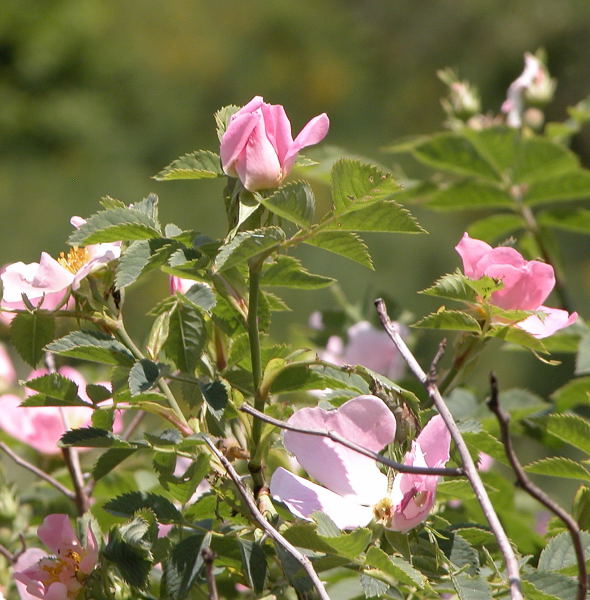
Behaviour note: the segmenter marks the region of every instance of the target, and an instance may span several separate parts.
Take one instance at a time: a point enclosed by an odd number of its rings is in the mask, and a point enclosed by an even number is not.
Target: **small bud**
[[[438,72],[438,76],[448,87],[449,92],[447,97],[441,100],[444,109],[449,117],[466,121],[471,117],[481,111],[481,104],[479,94],[476,88],[466,81],[460,81],[456,72],[451,69],[446,69]]]

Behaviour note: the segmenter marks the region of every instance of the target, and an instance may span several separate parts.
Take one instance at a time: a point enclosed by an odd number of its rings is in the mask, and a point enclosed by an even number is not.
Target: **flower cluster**
[[[286,430],[283,442],[307,473],[323,485],[318,485],[294,474],[281,467],[274,472],[270,485],[271,494],[286,505],[296,516],[307,518],[315,511],[325,512],[342,530],[363,526],[375,518],[392,530],[407,531],[425,520],[433,508],[438,476],[399,473],[394,480],[392,490],[388,490],[387,476],[380,471],[374,460],[329,439]],[[336,410],[328,411],[318,407],[301,409],[293,414],[287,423],[300,427],[317,430],[330,430],[377,453],[394,440],[396,429],[395,418],[384,402],[375,396],[365,395],[349,400]],[[404,464],[435,468],[444,466],[449,459],[450,435],[442,419],[437,416],[430,420],[412,445],[404,460]]]
[[[565,310],[547,307],[543,303],[555,287],[555,274],[552,266],[536,260],[527,261],[514,248],[501,246],[493,249],[487,242],[470,238],[466,232],[456,248],[462,259],[465,275],[472,279],[478,279],[484,276],[503,282],[503,287],[491,295],[491,303],[508,310],[534,311],[539,314],[533,314],[516,325],[537,338],[547,337],[575,322],[578,317],[577,313],[568,314]]]

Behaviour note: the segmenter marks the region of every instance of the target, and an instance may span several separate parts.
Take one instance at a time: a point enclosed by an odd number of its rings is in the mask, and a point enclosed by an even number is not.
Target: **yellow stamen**
[[[391,499],[386,497],[373,506],[373,511],[375,519],[378,522],[385,524],[389,523],[392,517],[392,513],[393,505]]]
[[[67,253],[61,252],[57,260],[59,264],[74,274],[78,272],[83,265],[90,259],[90,256],[87,248],[83,247],[82,248],[76,247],[72,247]]]
[[[416,506],[420,508],[424,506],[428,498],[428,494],[426,491],[422,491],[417,493],[414,495],[414,502]]]

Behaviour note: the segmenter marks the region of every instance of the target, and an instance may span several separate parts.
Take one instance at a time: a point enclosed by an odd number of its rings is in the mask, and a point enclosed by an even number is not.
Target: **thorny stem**
[[[502,409],[499,402],[498,385],[495,375],[491,372],[490,377],[491,394],[487,404],[490,410],[496,415],[500,428],[501,436],[507,457],[522,489],[542,504],[563,521],[570,534],[576,557],[578,568],[578,587],[577,600],[585,600],[588,587],[587,580],[587,572],[582,541],[580,536],[579,527],[575,519],[529,479],[521,465],[512,445],[509,429],[510,416]]]
[[[219,600],[215,576],[213,572],[214,560],[216,556],[214,552],[209,547],[201,549],[201,555],[203,559],[205,568],[205,573],[208,590],[208,596],[209,600]]]
[[[549,250],[535,216],[533,212],[529,206],[523,202],[522,195],[523,191],[521,186],[514,186],[510,191],[513,198],[524,221],[526,228],[533,237],[541,253],[543,260],[554,268],[555,280],[555,291],[560,301],[562,308],[569,312],[573,312],[573,303],[568,291],[564,277],[554,258]]]
[[[203,439],[211,451],[223,465],[230,478],[231,478],[255,520],[268,536],[290,554],[300,563],[315,587],[321,600],[330,600],[323,584],[315,571],[311,562],[308,557],[304,555],[289,542],[266,520],[256,505],[256,503],[251,493],[243,484],[239,474],[235,470],[231,464],[207,437],[203,437]]]
[[[265,402],[265,396],[261,392],[262,368],[261,361],[260,338],[258,323],[258,311],[261,261],[257,260],[250,263],[249,268],[249,295],[247,323],[252,367],[252,374],[254,393],[254,404],[257,411],[264,412]],[[252,425],[252,436],[251,459],[248,466],[253,479],[255,494],[264,486],[262,467],[258,453],[262,428],[262,422],[255,419]]]
[[[4,442],[0,442],[0,450],[5,453],[17,464],[28,470],[41,479],[42,479],[51,485],[69,499],[74,501],[76,497],[74,493],[55,479],[34,465],[30,463],[13,452]]]
[[[466,475],[496,538],[505,560],[512,600],[523,600],[518,562],[508,538],[492,505],[476,467],[463,438],[435,382],[430,379],[421,367],[399,333],[398,327],[390,320],[383,300],[378,298],[375,302],[378,315],[385,330],[415,376],[425,388],[431,400],[443,419],[460,454]]]
[[[247,413],[263,421],[283,429],[319,437],[325,437],[331,440],[355,451],[376,461],[400,472],[426,475],[449,476],[465,476],[463,469],[419,467],[396,462],[371,450],[353,442],[334,432],[329,430],[310,429],[296,426],[290,424],[268,416],[258,411],[249,405],[244,403],[240,406],[239,410]]]

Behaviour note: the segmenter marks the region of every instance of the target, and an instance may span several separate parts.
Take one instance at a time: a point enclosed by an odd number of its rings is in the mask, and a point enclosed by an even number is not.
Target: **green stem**
[[[261,393],[262,369],[260,343],[260,336],[258,324],[258,310],[260,287],[261,260],[255,260],[249,264],[249,293],[247,322],[252,368],[252,374],[254,393],[254,405],[257,410],[264,412],[266,396]],[[255,492],[259,491],[264,484],[261,461],[258,453],[263,423],[255,418],[252,425],[251,452],[251,459],[249,463],[249,469],[253,479]]]
[[[454,357],[453,362],[451,367],[442,380],[438,385],[438,388],[441,394],[444,394],[451,385],[458,377],[468,362],[468,360],[479,345],[482,340],[480,337],[473,336],[473,338],[464,350],[458,356]]]
[[[170,407],[177,417],[183,433],[189,435],[194,432],[189,425],[169,386],[165,380],[161,379],[158,382],[158,386],[166,397]],[[128,333],[124,325],[123,321],[119,319],[116,323],[116,331],[120,339],[129,349],[138,360],[143,360],[145,356],[138,347]]]

